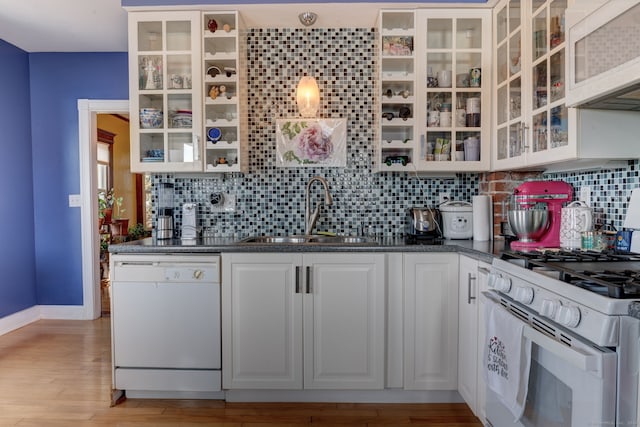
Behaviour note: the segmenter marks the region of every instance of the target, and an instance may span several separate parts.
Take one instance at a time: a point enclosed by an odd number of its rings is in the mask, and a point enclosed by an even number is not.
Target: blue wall
[[[36,303],[36,286],[35,271],[32,163],[30,124],[29,85],[29,58],[27,53],[5,42],[0,39],[0,79],[3,83],[0,99],[0,145],[1,149],[0,166],[0,318],[32,306]]]
[[[31,127],[33,154],[33,204],[35,232],[36,286],[37,304],[50,305],[83,305],[82,283],[80,209],[68,207],[68,195],[80,193],[78,137],[78,99],[128,99],[128,62],[126,53],[37,53],[29,55],[29,64],[31,103]]]

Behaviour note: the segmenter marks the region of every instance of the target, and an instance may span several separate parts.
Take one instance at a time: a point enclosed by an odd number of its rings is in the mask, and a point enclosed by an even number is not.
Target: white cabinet
[[[404,269],[404,388],[411,390],[457,390],[458,318],[458,253],[404,253]]]
[[[494,10],[494,37],[495,79],[494,128],[496,144],[493,165],[493,169],[507,169],[549,163],[575,155],[576,150],[575,131],[569,128],[575,129],[575,115],[571,116],[565,104],[566,75],[565,70],[565,11],[568,0],[506,0],[497,5]]]
[[[175,11],[151,12],[129,12],[129,47],[131,172],[244,172],[248,163],[246,144],[248,119],[246,98],[245,45],[241,40],[241,19],[236,11]]]
[[[458,365],[458,391],[473,411],[476,404],[477,368],[477,360],[474,356],[477,352],[478,324],[478,294],[477,277],[478,261],[461,254],[459,258],[459,295],[458,306],[459,310]]]
[[[476,393],[476,405],[474,409],[474,413],[483,423],[486,418],[486,386],[484,370],[484,343],[486,342],[485,311],[486,298],[483,293],[488,291],[488,276],[490,269],[490,264],[479,262],[477,279],[478,287],[478,319],[477,323],[478,327],[477,344],[477,355],[475,359],[477,363],[477,369],[476,376],[477,380]]]
[[[637,133],[635,114],[628,112],[577,109],[566,106],[567,69],[572,69],[567,62],[568,44],[566,40],[565,13],[572,0],[503,0],[494,9],[494,64],[495,74],[493,104],[494,110],[492,164],[493,170],[509,170],[536,166],[549,171],[560,170],[570,170],[603,165],[605,160],[627,159],[637,157],[630,142],[630,135]]]
[[[235,389],[382,389],[384,385],[384,311],[385,279],[384,254],[305,254],[275,253],[243,254],[223,254],[222,316],[223,326],[223,388]]]
[[[129,69],[131,168],[132,172],[185,172],[202,170],[201,149],[201,119],[202,115],[200,45],[200,11],[182,12],[132,12],[128,13],[129,27]]]
[[[458,302],[459,310],[458,391],[477,417],[484,420],[484,389],[485,385],[482,368],[483,350],[482,346],[484,333],[484,316],[481,292],[487,289],[487,277],[489,265],[461,254],[459,268],[459,298]]]
[[[378,161],[380,171],[475,171],[488,170],[490,163],[489,145],[490,113],[488,109],[482,115],[482,106],[488,106],[491,69],[490,52],[490,12],[486,10],[452,10],[430,9],[426,10],[384,10],[380,12],[380,100],[380,115]],[[482,72],[485,76],[483,85]]]
[[[640,0],[614,1],[603,0],[593,1],[581,0],[570,7],[567,12],[568,42],[569,57],[574,58],[569,64],[567,103],[572,106],[582,105],[594,108],[603,108],[602,96],[610,102],[609,108],[618,110],[635,109],[634,97],[627,98],[623,95],[630,93],[640,81],[640,58],[636,42],[640,34],[640,4]],[[628,91],[619,92],[621,88],[628,88]],[[629,108],[624,107],[628,102]]]
[[[239,14],[234,11],[214,12],[203,12],[203,51],[202,55],[204,76],[203,96],[204,102],[204,135],[206,140],[204,148],[205,172],[232,172],[245,171],[248,163],[246,144],[240,142],[247,139],[247,126],[248,122],[246,96],[246,75],[245,71],[246,53],[240,36],[242,28]]]

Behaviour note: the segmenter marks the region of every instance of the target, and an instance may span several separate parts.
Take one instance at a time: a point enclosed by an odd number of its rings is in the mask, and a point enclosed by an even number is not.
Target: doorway
[[[102,114],[127,116],[129,112],[129,100],[97,100],[79,99],[78,104],[80,171],[81,226],[82,266],[83,305],[83,319],[95,319],[101,316],[102,308],[101,304],[100,275],[100,240],[98,222],[97,142],[98,138],[98,116]]]
[[[93,140],[96,145],[97,159],[95,166],[96,174],[96,187],[99,203],[98,222],[100,249],[100,261],[99,265],[100,277],[101,314],[107,316],[110,312],[110,281],[108,245],[112,243],[120,243],[129,239],[129,227],[142,221],[144,205],[138,202],[142,178],[139,174],[131,174],[130,167],[129,114],[96,114],[97,133]]]

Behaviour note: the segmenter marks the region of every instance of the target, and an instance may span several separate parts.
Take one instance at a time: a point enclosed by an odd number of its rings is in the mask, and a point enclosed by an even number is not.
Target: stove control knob
[[[550,319],[555,319],[556,314],[562,306],[560,300],[543,299],[540,310],[541,315]]]
[[[515,292],[514,299],[519,302],[528,305],[533,302],[534,295],[534,291],[532,287],[516,287]]]
[[[581,318],[581,313],[579,308],[574,306],[561,306],[558,311],[557,320],[560,324],[564,326],[573,328],[577,327],[580,322]]]
[[[487,277],[487,286],[490,288],[495,288],[496,281],[500,278],[499,274],[498,274],[494,272],[490,272]]]
[[[497,291],[505,293],[509,293],[511,289],[511,279],[507,277],[498,277],[495,282],[494,287]]]

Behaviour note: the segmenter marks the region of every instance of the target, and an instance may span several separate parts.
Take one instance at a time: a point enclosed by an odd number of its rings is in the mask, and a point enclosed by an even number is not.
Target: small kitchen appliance
[[[439,208],[442,214],[443,232],[444,239],[469,239],[473,237],[473,215],[471,203],[462,201],[448,201],[442,204],[441,204]]]
[[[442,239],[441,218],[439,209],[428,207],[412,207],[407,210],[406,221],[406,241],[409,245],[419,243],[428,244],[439,243]]]
[[[174,185],[171,183],[162,183],[159,185],[158,202],[158,207],[157,230],[156,235],[157,239],[173,239],[173,211]]]
[[[196,217],[197,213],[197,203],[183,203],[183,210],[182,221],[181,236],[182,240],[192,240],[197,238],[197,221]]]
[[[520,185],[514,190],[508,217],[511,230],[515,233],[519,240],[511,243],[511,248],[515,250],[530,250],[543,247],[550,248],[560,247],[560,236],[561,214],[563,204],[572,201],[573,187],[568,183],[561,181],[529,181]]]
[[[582,232],[588,232],[593,230],[593,210],[581,201],[573,201],[561,210],[560,245],[563,249],[577,249],[581,248],[582,236]]]

